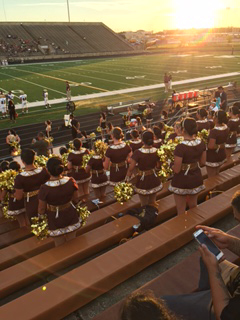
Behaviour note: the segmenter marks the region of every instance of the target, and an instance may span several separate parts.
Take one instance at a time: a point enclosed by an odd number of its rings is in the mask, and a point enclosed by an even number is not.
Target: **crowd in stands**
[[[38,44],[36,41],[32,40],[19,38],[18,36],[12,35],[10,34],[5,37],[7,38],[0,38],[0,55],[3,54],[8,57],[12,57],[21,55],[30,55],[39,51],[38,48]],[[14,42],[9,42],[10,39],[14,39]]]

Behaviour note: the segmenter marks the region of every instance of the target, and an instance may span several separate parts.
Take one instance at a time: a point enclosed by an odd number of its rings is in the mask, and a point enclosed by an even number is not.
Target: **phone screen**
[[[203,232],[198,235],[197,235],[196,239],[202,244],[205,244],[209,250],[210,251],[217,257],[221,251],[219,249],[204,232]]]

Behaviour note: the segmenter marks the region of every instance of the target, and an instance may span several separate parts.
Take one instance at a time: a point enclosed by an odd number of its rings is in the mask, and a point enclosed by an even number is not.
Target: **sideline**
[[[111,91],[98,93],[89,94],[76,96],[72,97],[71,101],[82,101],[91,99],[98,98],[123,94],[136,92],[149,90],[154,89],[158,89],[163,88],[165,87],[163,83],[159,84],[138,87],[118,90]],[[218,79],[229,77],[240,76],[240,72],[231,72],[233,73],[228,73],[216,75],[201,77],[196,78],[177,81],[174,81],[172,84],[173,86],[193,83],[205,81],[207,80]],[[49,102],[51,105],[55,104],[64,103],[68,102],[66,98],[61,98],[57,99],[49,100]],[[28,103],[28,108],[34,107],[43,106],[43,102],[42,101],[38,101],[36,102]],[[17,105],[16,104],[16,109],[21,108],[21,104]]]

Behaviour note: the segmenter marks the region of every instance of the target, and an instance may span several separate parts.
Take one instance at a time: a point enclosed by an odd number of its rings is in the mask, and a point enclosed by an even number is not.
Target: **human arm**
[[[3,201],[7,193],[7,191],[5,190],[0,190],[0,201]]]
[[[17,143],[20,143],[21,140],[19,136],[17,135],[16,134],[16,139]]]
[[[201,156],[200,161],[199,159],[199,164],[201,167],[205,165],[206,161],[206,151],[204,151]]]
[[[69,170],[71,170],[73,166],[72,167],[72,162],[68,161],[67,168]]]
[[[209,279],[214,310],[215,315],[217,320],[221,320],[221,316],[222,312],[227,305],[228,305],[231,298],[231,297],[227,288],[222,278],[221,273],[218,262],[215,256],[208,249],[205,245],[201,245],[199,248],[200,253],[208,271]]]
[[[235,254],[240,257],[240,239],[236,237],[230,235],[218,229],[213,228],[205,226],[199,225],[195,227],[197,228],[195,229],[202,229],[213,241],[220,249],[224,249],[226,248]]]
[[[103,166],[105,170],[108,170],[110,163],[110,158],[109,158],[105,156],[105,161],[103,162]]]
[[[136,165],[136,161],[132,158],[130,159],[130,163],[126,176],[127,179],[131,177],[134,169]]]
[[[216,139],[209,139],[208,145],[208,149],[210,150],[214,150],[215,148],[216,143]]]
[[[47,202],[39,199],[38,210],[38,214],[40,215],[44,215],[46,211],[47,207]]]
[[[174,159],[174,164],[172,168],[174,172],[174,173],[178,174],[181,170],[182,164],[182,158],[177,156],[175,156]]]

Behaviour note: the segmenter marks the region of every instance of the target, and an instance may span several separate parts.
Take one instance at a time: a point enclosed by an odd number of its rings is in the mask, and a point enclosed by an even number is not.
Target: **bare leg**
[[[25,214],[23,213],[18,215],[17,214],[16,218],[19,224],[20,228],[23,227],[27,226],[27,222],[25,218]]]
[[[56,248],[57,247],[61,245],[66,242],[65,235],[60,235],[62,236],[54,237],[53,237],[55,244]]]
[[[82,184],[84,197],[85,201],[87,201],[89,196],[89,181],[86,182]]]
[[[215,168],[216,167],[211,167],[207,166],[206,168],[207,168],[208,179],[210,177],[216,176],[217,175],[220,169],[220,167]],[[219,170],[217,169],[219,168]]]
[[[65,236],[66,241],[69,241],[75,238],[76,238],[76,232],[78,231],[72,231],[74,232],[67,233]]]
[[[189,195],[187,200],[188,204],[188,205],[190,209],[196,207],[197,205],[197,203],[198,195]]]
[[[149,203],[147,204],[155,206],[156,204],[156,195],[158,194],[155,193],[150,195],[149,196],[149,202],[148,200]]]
[[[143,195],[139,194],[140,202],[141,202],[141,206],[144,206],[149,204],[149,196],[147,195]]]
[[[231,156],[234,149],[235,148],[227,148],[225,149],[227,160],[228,161],[232,161],[232,160]]]
[[[174,194],[175,204],[176,202],[177,211],[178,215],[183,214],[185,213],[186,207],[186,196],[178,195]]]
[[[106,186],[102,186],[104,187],[100,187],[100,194],[101,192],[100,200],[103,202],[105,202],[106,196]]]

